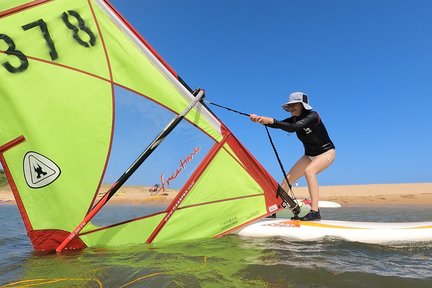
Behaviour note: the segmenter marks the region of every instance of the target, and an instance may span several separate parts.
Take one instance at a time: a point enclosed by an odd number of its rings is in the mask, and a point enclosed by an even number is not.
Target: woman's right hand
[[[256,122],[259,120],[260,116],[259,116],[255,114],[251,114],[249,118],[250,118],[251,121]]]
[[[250,117],[251,121],[259,123],[265,125],[272,124],[274,123],[274,119],[270,117],[263,116],[259,116],[255,114],[251,114]]]

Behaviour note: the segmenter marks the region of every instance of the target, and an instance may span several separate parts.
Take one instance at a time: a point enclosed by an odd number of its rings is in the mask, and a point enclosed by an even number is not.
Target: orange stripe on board
[[[359,229],[366,230],[370,228],[353,227],[337,225],[325,224],[318,222],[320,221],[313,222],[315,221],[309,221],[291,220],[287,220],[287,221],[268,223],[267,223],[262,226],[267,226],[288,227],[298,227],[305,226],[323,228],[347,229]]]
[[[432,227],[432,225],[427,225],[429,226],[419,226],[417,227],[403,228],[400,229],[408,229],[406,230],[413,229],[431,229]]]
[[[339,225],[325,224],[321,223],[318,221],[315,222],[311,221],[302,221],[301,224],[301,226],[306,226],[323,228],[327,228],[344,229],[354,229],[359,230],[357,229],[363,230],[367,230],[371,228],[352,227]]]
[[[380,228],[356,227],[345,226],[339,225],[325,224],[318,221],[305,221],[293,220],[289,220],[287,221],[280,222],[274,223],[269,223],[264,225],[267,226],[282,226],[299,227],[304,226],[313,227],[324,228],[345,229],[367,230],[369,229],[373,230],[374,229],[378,229]],[[389,228],[384,227],[384,228],[389,229],[398,230],[398,229],[402,230],[423,229],[432,229],[432,225],[425,225],[427,226],[409,227],[402,227],[398,228],[398,227],[393,228],[389,227]]]

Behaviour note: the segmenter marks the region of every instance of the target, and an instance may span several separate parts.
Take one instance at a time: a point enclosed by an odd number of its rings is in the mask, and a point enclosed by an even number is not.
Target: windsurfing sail
[[[158,135],[166,117],[161,114],[180,115],[196,98],[178,75],[108,1],[100,0],[2,0],[0,5],[0,105],[3,111],[0,120],[0,158],[34,249],[38,251],[55,250],[94,207],[101,186],[110,176],[108,166],[118,166],[115,159],[116,137],[122,137],[122,133],[143,126],[144,138],[133,142],[143,147]],[[185,117],[185,124],[168,135],[164,149],[171,159],[178,159],[188,151],[195,164],[187,167],[190,171],[179,176],[186,167],[186,159],[163,183],[184,178],[173,201],[162,211],[107,225],[88,224],[65,248],[106,247],[131,244],[174,242],[202,238],[219,237],[247,224],[282,209],[282,201],[277,195],[278,184],[226,127],[203,103],[197,103]],[[123,123],[118,120],[124,108],[128,114],[135,107],[124,100],[131,95],[146,106],[146,121]],[[152,173],[162,167],[171,171],[179,163],[166,160],[161,153],[154,153],[146,162],[153,163],[148,171],[139,176],[153,182]]]

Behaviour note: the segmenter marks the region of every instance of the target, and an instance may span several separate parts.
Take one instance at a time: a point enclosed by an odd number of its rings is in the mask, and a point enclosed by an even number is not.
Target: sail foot
[[[54,252],[57,247],[62,243],[65,238],[69,236],[69,232],[61,230],[51,229],[46,229],[42,230],[35,230],[28,232],[28,235],[35,251],[42,252]],[[72,241],[71,240],[65,248],[65,250],[80,250],[86,248],[87,246],[79,237],[75,237]]]

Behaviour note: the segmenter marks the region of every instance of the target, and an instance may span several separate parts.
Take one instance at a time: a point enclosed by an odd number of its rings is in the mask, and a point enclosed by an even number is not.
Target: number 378
[[[68,29],[72,30],[74,39],[81,45],[87,48],[89,48],[96,45],[96,38],[93,32],[86,26],[85,22],[78,12],[71,10],[62,13],[61,18]],[[28,68],[29,64],[27,56],[17,49],[15,44],[12,38],[5,34],[0,34],[0,40],[4,41],[8,45],[8,49],[4,53],[11,56],[17,57],[20,62],[19,66],[15,66],[8,62],[1,63],[5,69],[11,73],[16,73],[25,71]],[[56,48],[49,32],[47,24],[42,18],[33,22],[23,25],[22,28],[25,31],[38,27],[39,27],[48,49],[50,57],[53,61],[59,58]],[[69,19],[70,16],[76,18],[78,25],[72,24]],[[79,33],[81,31],[89,36],[83,41]]]

